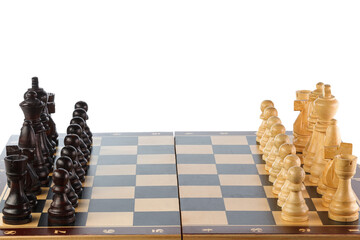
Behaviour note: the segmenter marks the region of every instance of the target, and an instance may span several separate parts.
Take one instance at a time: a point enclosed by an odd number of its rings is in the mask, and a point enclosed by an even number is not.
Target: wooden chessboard
[[[120,133],[94,134],[93,152],[81,199],[76,210],[76,221],[74,226],[47,226],[47,210],[51,201],[52,194],[48,187],[42,188],[43,192],[38,198],[39,204],[32,214],[34,220],[29,224],[13,226],[0,223],[0,236],[44,238],[62,237],[87,238],[100,238],[171,239],[184,239],[265,238],[275,239],[292,237],[317,238],[360,238],[360,230],[359,221],[344,224],[330,220],[327,216],[327,209],[321,205],[321,196],[316,193],[316,188],[309,183],[306,178],[304,196],[310,211],[308,223],[291,223],[280,220],[281,209],[276,205],[276,197],[271,192],[271,186],[255,141],[255,132],[176,132],[175,136],[171,133]],[[0,161],[0,180],[1,198],[0,207],[2,208],[8,193],[3,161]],[[360,196],[360,170],[351,182],[358,197]],[[17,136],[12,136],[7,144],[17,144]]]

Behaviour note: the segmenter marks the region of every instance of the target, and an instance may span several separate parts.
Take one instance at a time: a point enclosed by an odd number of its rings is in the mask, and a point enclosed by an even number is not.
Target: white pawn
[[[295,166],[289,169],[288,175],[287,179],[288,179],[290,183],[289,187],[290,193],[283,207],[282,206],[282,211],[281,215],[282,219],[286,221],[297,222],[303,222],[308,220],[308,212],[309,210],[307,206],[301,190],[302,186],[302,183],[305,178],[305,172],[301,167]]]

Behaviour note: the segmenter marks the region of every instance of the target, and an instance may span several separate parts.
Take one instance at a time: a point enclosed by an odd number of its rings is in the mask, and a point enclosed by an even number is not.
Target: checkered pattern
[[[210,133],[197,132],[191,133],[176,133],[176,146],[181,213],[183,230],[184,234],[193,233],[199,233],[194,226],[201,226],[203,234],[208,232],[210,228],[212,233],[223,233],[226,226],[225,232],[229,232],[229,227],[235,229],[239,226],[249,226],[249,229],[256,226],[314,226],[351,225],[358,226],[358,221],[344,224],[330,220],[327,215],[327,209],[321,205],[321,196],[316,192],[316,188],[306,179],[305,183],[306,189],[303,194],[309,210],[309,221],[301,223],[286,222],[281,219],[281,208],[277,206],[277,196],[272,193],[272,183],[268,181],[268,174],[265,170],[265,164],[257,147],[255,134],[249,134],[239,133],[239,135],[216,132]]]
[[[118,134],[102,136],[93,136],[93,151],[86,179],[83,185],[84,190],[76,210],[76,219],[75,226],[90,227],[178,227],[180,232],[180,223],[179,204],[173,134],[169,133],[158,134],[130,135]],[[52,181],[50,181],[49,186],[42,189],[42,194],[37,197],[39,203],[32,214],[33,220],[30,224],[21,226],[26,227],[43,227],[48,226],[48,209],[52,200],[53,192],[49,191]],[[8,194],[8,189],[1,200],[1,209]]]

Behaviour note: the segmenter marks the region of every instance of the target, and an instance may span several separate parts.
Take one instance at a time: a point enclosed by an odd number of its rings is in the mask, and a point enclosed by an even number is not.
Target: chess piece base
[[[20,218],[19,217],[15,217],[3,216],[3,221],[5,224],[12,225],[20,225],[24,224],[29,223],[32,221],[32,215],[28,215],[28,216]]]
[[[338,215],[332,214],[329,210],[328,215],[328,217],[332,220],[340,222],[351,222],[355,221],[359,219],[359,213],[357,212],[351,215],[345,216]]]

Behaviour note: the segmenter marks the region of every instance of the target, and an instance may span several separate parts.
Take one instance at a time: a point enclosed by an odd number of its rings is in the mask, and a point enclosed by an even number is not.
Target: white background
[[[246,1],[185,1],[137,1],[102,0],[68,1],[9,0],[0,2],[0,53],[1,107],[0,146],[4,146],[10,135],[19,133],[23,120],[22,112],[18,106],[26,89],[31,86],[31,77],[38,76],[42,87],[47,91],[56,93],[56,112],[53,116],[59,132],[64,132],[70,120],[74,103],[78,100],[86,100],[89,105],[89,125],[93,132],[146,131],[256,130],[260,124],[260,104],[263,99],[272,99],[287,130],[291,130],[298,113],[293,111],[293,102],[296,90],[303,89],[313,90],[318,81],[331,84],[333,92],[340,104],[337,116],[343,141],[354,143],[354,155],[360,154],[359,99],[360,59],[360,1],[304,1],[262,1],[258,0]]]

